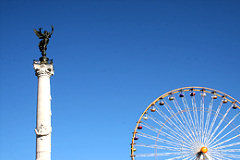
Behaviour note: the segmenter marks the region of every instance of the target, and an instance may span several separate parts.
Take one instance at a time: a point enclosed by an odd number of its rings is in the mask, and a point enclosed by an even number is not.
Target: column
[[[51,134],[52,130],[51,123],[51,99],[50,82],[50,78],[54,73],[53,64],[51,63],[43,63],[40,61],[34,61],[34,64],[33,64],[36,75],[38,78],[38,85],[37,106],[37,116],[35,134],[36,132],[36,160],[51,160]]]

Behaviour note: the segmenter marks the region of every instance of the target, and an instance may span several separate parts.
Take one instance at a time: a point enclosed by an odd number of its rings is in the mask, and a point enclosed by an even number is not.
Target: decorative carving
[[[38,61],[34,61],[34,62],[33,66],[34,64],[35,73],[37,77],[44,76],[49,76],[49,77],[53,75],[54,73],[53,64],[40,64],[42,63]]]
[[[40,127],[39,127],[36,129],[35,130],[36,135],[41,136],[46,136],[52,132],[52,128],[50,127],[44,126],[46,125],[41,124]]]

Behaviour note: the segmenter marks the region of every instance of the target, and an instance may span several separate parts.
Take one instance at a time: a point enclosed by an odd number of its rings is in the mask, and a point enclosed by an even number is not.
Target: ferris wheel
[[[185,87],[168,92],[162,95],[149,105],[140,117],[133,133],[131,148],[131,159],[134,160],[240,160],[240,103],[232,97],[222,92],[213,89],[200,87]]]

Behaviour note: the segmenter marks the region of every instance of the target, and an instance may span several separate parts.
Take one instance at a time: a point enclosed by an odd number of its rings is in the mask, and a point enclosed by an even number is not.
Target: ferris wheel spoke
[[[218,107],[217,111],[215,112],[213,120],[212,119],[211,125],[207,133],[207,136],[205,137],[210,137],[211,132],[215,123],[221,109],[223,102],[221,102]],[[207,145],[210,139],[207,139],[206,142]]]
[[[237,153],[235,152],[240,152],[240,149],[228,149],[224,150],[219,150],[217,151],[224,153],[222,152],[227,152],[228,153],[232,152]]]
[[[180,126],[176,124],[171,118],[172,117],[169,117],[160,110],[159,109],[158,107],[157,110],[156,110],[158,114],[164,117],[165,121],[166,121],[164,124],[165,127],[167,121],[168,122],[170,122],[168,123],[174,126],[175,127],[172,127],[169,128],[175,129],[173,128],[176,127],[175,128],[179,131],[175,131],[175,133],[180,133],[183,135],[181,137],[186,140],[186,141],[190,143],[191,141],[192,143],[191,139],[188,138],[188,136],[185,132],[185,130],[179,127]],[[173,120],[174,118],[176,116],[173,116]],[[188,139],[184,138],[187,137]]]
[[[138,132],[138,135],[149,139],[154,140],[158,142],[160,142],[164,144],[175,146],[179,147],[180,145],[181,147],[181,144],[174,142],[172,142],[168,140],[164,139],[151,135],[141,132]]]
[[[214,159],[219,160],[223,160],[222,157],[223,159],[222,154],[221,156],[219,152],[212,152],[208,154],[208,156],[210,159],[211,160],[216,160]]]
[[[161,129],[159,129],[159,131],[163,129],[164,128],[170,130],[168,131],[172,131],[168,133],[169,135],[174,134],[177,138],[179,136],[183,138],[183,139],[187,141],[184,137],[184,136],[181,135],[178,131],[174,130],[174,128],[170,126],[170,127],[162,122],[158,120],[153,116],[149,116],[150,119],[161,127]]]
[[[228,114],[231,109],[233,105],[231,105],[223,116],[222,118],[216,127],[211,135],[211,137],[212,137],[221,125],[224,120]],[[216,138],[219,137],[217,136],[221,134],[219,132],[216,137],[215,135],[215,138],[214,137],[210,142],[214,140]]]
[[[215,144],[221,140],[228,135],[234,131],[238,128],[240,127],[240,125],[238,125],[238,126],[234,128],[227,133],[225,134],[221,137],[215,141],[214,142],[212,141],[214,143],[209,143],[208,147],[209,146],[211,146]]]
[[[218,125],[215,129],[213,133],[211,135],[209,139],[211,140],[209,140],[210,142],[210,143],[216,139],[229,125],[233,122],[240,113],[240,112],[238,113],[229,121],[227,125],[225,125],[223,129],[213,138],[214,135],[221,124],[223,120],[224,120],[226,116],[224,115],[225,116]],[[226,114],[228,114],[228,113],[232,107],[230,107],[230,108]]]
[[[175,108],[180,112],[180,116],[182,120],[185,124],[187,124],[185,128],[186,128],[188,133],[193,141],[197,139],[196,138],[192,129],[191,128],[189,123],[188,120],[187,120],[185,115],[178,102],[176,98],[174,98],[174,102],[173,100]],[[188,112],[187,110],[186,112]]]
[[[239,149],[211,149],[210,156],[214,158],[216,157],[221,159],[222,160],[226,160],[224,159],[229,160],[227,159],[231,160],[232,159],[228,159],[231,158],[239,158]],[[238,153],[238,155],[230,154],[228,153]],[[229,157],[230,158],[226,158],[228,157]]]
[[[190,160],[195,158],[197,156],[191,156],[193,155],[189,154],[185,156],[185,158],[184,156],[182,160]]]
[[[189,123],[190,125],[189,126],[193,125],[192,126],[191,128],[190,126],[193,135],[195,138],[195,142],[197,138],[196,137],[196,133],[197,135],[196,131],[197,132],[195,127],[193,119],[189,110],[188,112],[189,109],[189,106],[186,98],[185,95],[183,99],[182,97],[182,101],[184,105],[185,109],[187,113],[186,112],[187,117],[191,123]]]
[[[182,151],[187,150],[189,149],[184,149],[177,147],[164,146],[158,145],[154,145],[140,144],[136,144],[135,146],[143,147],[152,148],[164,150],[173,151]]]
[[[176,113],[175,113],[168,103],[164,100],[165,104],[165,108],[166,108],[168,112],[171,116],[170,118],[160,110],[157,111],[159,111],[164,115],[165,115],[166,119],[165,118],[166,121],[170,120],[173,121],[171,120],[173,119],[179,126],[180,128],[181,126],[181,130],[183,126],[184,128],[184,126],[181,120],[176,116],[178,114]],[[172,117],[172,119],[171,119],[171,118]]]
[[[199,131],[198,120],[198,116],[196,104],[195,97],[194,95],[193,97],[191,97],[192,104],[193,110],[194,124],[195,127],[196,125],[196,136],[199,141],[200,136],[199,133],[198,129]]]
[[[171,132],[167,133],[150,125],[146,123],[143,122],[142,125],[147,128],[151,130],[156,133],[158,133],[158,134],[163,136],[168,139],[173,141],[177,141],[182,143],[186,145],[190,145],[188,144],[183,140],[176,137],[180,137],[176,135],[172,135],[169,133],[173,133],[175,132]]]
[[[165,104],[167,111],[168,109],[169,114],[173,116],[170,116],[174,118],[172,119],[174,119],[177,124],[178,122],[178,124],[182,129],[182,126],[184,130],[185,128],[185,127],[182,121],[176,116],[174,116],[180,113],[179,111],[175,113],[168,103],[166,103],[168,102],[164,100],[164,101],[166,105]],[[170,119],[169,116],[168,119]]]
[[[215,159],[218,160],[233,160],[228,158],[221,156],[223,155],[212,155],[211,158],[213,158],[213,160],[215,160]],[[225,159],[223,159],[223,158],[224,158]]]
[[[224,157],[225,160],[227,157],[230,158],[238,158],[239,160],[240,156],[240,155],[228,154],[221,153]]]
[[[224,141],[220,143],[215,145],[216,146],[211,147],[213,148],[217,146],[221,146],[221,145],[230,141],[240,136],[239,134],[235,136]]]
[[[196,156],[192,156],[188,157],[188,159],[182,159],[185,160],[195,160],[196,158]]]
[[[174,142],[170,142],[170,141],[159,138],[155,136],[150,135],[142,132],[138,132],[138,135],[152,140],[164,143],[165,144],[175,146],[179,146],[179,144]]]
[[[181,155],[176,157],[165,159],[168,160],[174,160],[181,159],[182,160],[182,158],[185,158],[189,156],[189,154],[185,155]]]
[[[223,160],[233,160],[229,158],[240,158],[240,156],[239,155],[229,154],[224,153],[226,152],[221,152],[221,153],[218,151],[213,152],[215,151],[213,151],[211,155],[211,157]]]
[[[174,124],[174,121],[170,118],[172,117],[169,117],[165,114],[157,107],[156,106],[156,111],[165,121],[165,122],[161,122],[162,124],[164,124],[160,126],[163,127],[163,125],[165,126],[167,123],[166,122],[169,122],[169,124],[176,127],[177,126],[175,122]]]
[[[160,129],[155,128],[152,126],[146,123],[142,123],[142,127],[143,125],[144,127],[149,129],[150,130],[151,130],[156,133],[162,136],[164,136],[164,137],[169,139],[170,140],[176,141],[174,140],[180,141],[180,139],[176,138],[176,137],[166,133],[165,132],[160,130]]]
[[[227,150],[217,150],[219,151],[217,155],[221,157],[225,160],[225,159],[234,158],[239,159],[240,157],[239,153],[239,149],[231,149]],[[236,153],[234,154],[228,154],[230,153]]]
[[[216,150],[219,149],[228,148],[229,147],[236,146],[240,145],[240,142],[235,142],[237,143],[227,144],[229,145],[220,146],[215,148]]]
[[[203,141],[204,135],[203,137],[204,129],[203,131],[204,125],[204,116],[205,112],[204,97],[206,96],[202,95],[205,93],[203,92],[202,91],[200,106],[201,109],[200,112],[201,110],[200,115],[200,127],[201,137],[200,142],[202,145]]]
[[[183,153],[177,152],[168,152],[166,153],[150,153],[140,154],[136,154],[136,157],[149,157],[164,156],[172,156],[182,154],[184,154],[184,151]]]
[[[173,136],[178,137],[180,137],[184,140],[178,140],[185,144],[188,144],[189,146],[189,143],[187,139],[179,132],[173,129],[175,128],[171,127],[168,127],[166,124],[164,128],[167,129],[168,129],[169,133],[165,133],[168,135],[172,135],[173,133]],[[154,117],[149,116],[149,118],[153,120],[153,121],[161,126],[158,122],[159,121],[153,118]],[[159,133],[161,133],[160,131]]]
[[[177,127],[184,135],[185,137],[186,135],[187,140],[188,138],[190,142],[193,143],[194,140],[189,136],[189,133],[188,133],[185,125],[183,125],[182,121],[175,115],[179,113],[175,113],[171,110],[169,110],[169,108],[172,109],[171,108],[167,102],[165,100],[165,103],[167,107],[166,107],[168,111],[172,116],[171,116],[175,121],[175,122],[179,124],[174,126]],[[172,122],[173,122],[171,118],[168,117],[168,120]]]
[[[212,111],[213,103],[213,99],[212,97],[208,110],[207,117],[204,129],[204,135],[203,133],[204,139],[203,143],[205,144],[206,140],[208,139],[207,135],[207,131],[209,126],[210,118]]]
[[[193,96],[192,101],[193,101],[192,104],[195,112],[193,113],[195,113],[196,121],[196,129],[198,137],[198,139],[197,139],[200,145],[201,144],[203,143],[202,136],[203,138],[203,132],[201,128],[203,126],[201,125],[202,123],[201,121],[204,117],[201,117],[201,112],[202,114],[201,110],[204,108],[199,107],[198,109],[195,96]],[[199,115],[198,117],[198,112],[200,112]],[[204,116],[204,114],[202,115]]]

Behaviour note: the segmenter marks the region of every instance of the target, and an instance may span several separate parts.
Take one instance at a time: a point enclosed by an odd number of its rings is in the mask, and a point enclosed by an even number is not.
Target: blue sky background
[[[58,0],[53,1],[17,0],[0,0],[0,7],[0,94],[0,159],[7,160],[26,160],[35,158],[35,134],[37,83],[32,64],[32,60],[40,57],[38,46],[39,41],[33,31],[34,28],[44,27],[49,30],[52,23],[56,29],[48,47],[48,57],[54,59],[55,74],[52,78],[52,122],[53,126],[52,141],[52,159],[61,160],[123,160],[130,159],[130,143],[133,130],[139,117],[149,103],[162,94],[170,90],[186,86],[204,86],[220,90],[231,95],[239,100],[240,94],[239,78],[240,44],[240,2],[236,0],[187,0],[183,1],[175,0],[166,1],[158,0]]]

